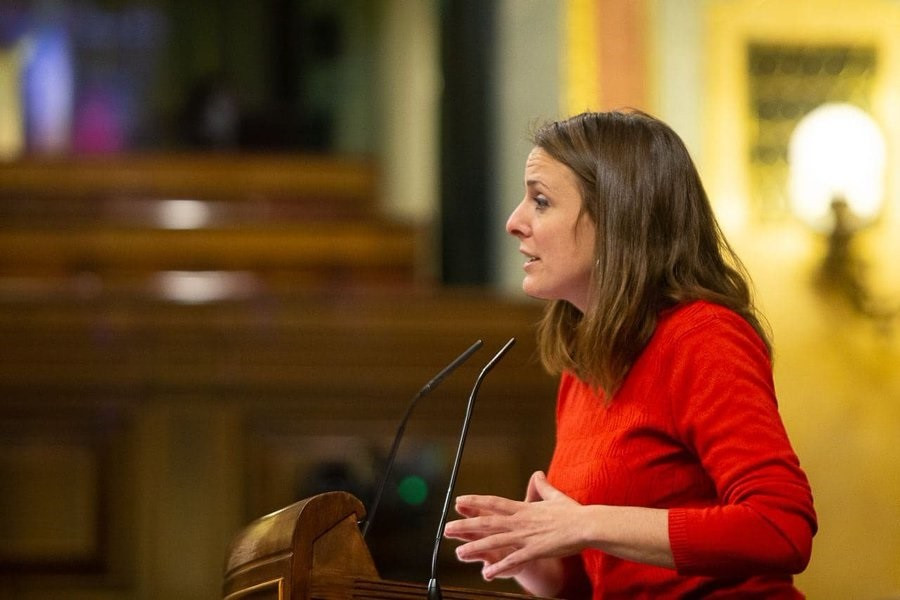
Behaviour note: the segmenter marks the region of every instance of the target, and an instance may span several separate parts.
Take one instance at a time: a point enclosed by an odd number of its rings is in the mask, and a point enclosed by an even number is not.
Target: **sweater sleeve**
[[[810,487],[789,441],[777,408],[770,361],[764,346],[755,331],[737,314],[720,311],[681,335],[674,344],[668,369],[672,416],[678,435],[700,462],[717,489],[718,504],[712,506],[676,508],[669,510],[669,537],[677,570],[684,574],[723,575],[780,574],[797,573],[805,569],[810,557],[812,538],[817,528]]]

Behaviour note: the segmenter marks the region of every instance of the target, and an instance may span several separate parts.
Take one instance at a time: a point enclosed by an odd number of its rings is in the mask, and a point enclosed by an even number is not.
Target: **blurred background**
[[[263,0],[254,3],[225,0],[4,0],[0,6],[0,598],[210,599],[219,597],[227,544],[245,523],[321,490],[347,489],[368,503],[405,404],[432,375],[478,338],[485,341],[478,364],[513,335],[520,341],[483,385],[457,489],[520,497],[532,470],[545,467],[552,446],[554,383],[535,362],[533,327],[541,306],[520,295],[521,259],[502,225],[522,194],[521,175],[532,125],[583,111],[635,107],[657,115],[675,128],[691,149],[726,234],[748,267],[774,335],[776,381],[782,415],[814,490],[820,525],[810,566],[797,582],[810,598],[900,598],[900,344],[896,318],[900,301],[900,5],[896,0]],[[457,432],[477,366],[465,366],[418,406],[368,542],[382,577],[424,582]],[[455,564],[448,546],[441,562],[443,584],[514,590],[507,583],[481,583],[477,570]]]

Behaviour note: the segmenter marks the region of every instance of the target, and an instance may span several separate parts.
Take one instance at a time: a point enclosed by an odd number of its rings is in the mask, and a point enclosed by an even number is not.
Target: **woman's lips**
[[[519,251],[526,257],[525,268],[529,265],[533,264],[539,260],[540,259],[536,256],[523,251]]]

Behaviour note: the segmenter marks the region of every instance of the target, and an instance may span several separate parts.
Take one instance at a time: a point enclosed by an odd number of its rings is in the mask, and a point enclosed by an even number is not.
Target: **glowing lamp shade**
[[[834,226],[832,202],[838,198],[846,202],[856,221],[862,224],[872,221],[879,213],[883,199],[886,144],[882,132],[873,118],[860,108],[849,104],[824,104],[807,114],[798,124],[791,136],[788,149],[790,170],[789,190],[793,213],[810,226],[820,230],[827,230]]]

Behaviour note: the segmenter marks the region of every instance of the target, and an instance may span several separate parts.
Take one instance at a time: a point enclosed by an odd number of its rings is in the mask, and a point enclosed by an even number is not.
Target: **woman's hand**
[[[456,512],[467,518],[448,523],[445,528],[445,536],[467,542],[456,548],[457,557],[463,562],[483,562],[482,575],[487,580],[499,577],[529,577],[528,570],[546,577],[548,569],[555,570],[556,561],[536,565],[538,559],[556,559],[579,552],[585,546],[583,534],[585,523],[581,505],[551,485],[542,472],[535,472],[529,482],[525,501],[516,501],[495,496],[468,495],[457,497]]]

